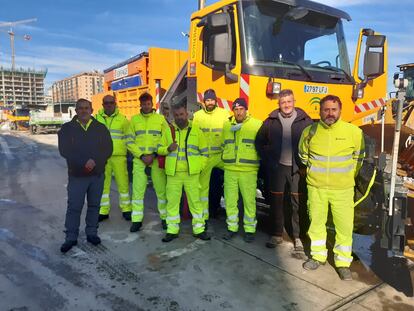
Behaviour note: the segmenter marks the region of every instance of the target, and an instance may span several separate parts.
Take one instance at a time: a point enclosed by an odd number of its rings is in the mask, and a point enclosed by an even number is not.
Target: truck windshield
[[[244,40],[244,68],[252,74],[264,75],[288,79],[332,83],[354,83],[350,75],[350,65],[341,20],[335,17],[308,10],[302,7],[294,7],[275,1],[261,1],[245,0],[241,2],[241,27]]]

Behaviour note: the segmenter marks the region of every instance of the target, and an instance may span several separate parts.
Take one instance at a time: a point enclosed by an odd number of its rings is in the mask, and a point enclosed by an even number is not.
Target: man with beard
[[[320,121],[308,127],[303,131],[299,145],[300,158],[307,167],[308,211],[310,219],[310,225],[308,233],[311,241],[311,257],[302,265],[305,270],[316,270],[321,264],[325,264],[327,258],[326,239],[327,234],[326,227],[329,205],[331,209],[336,234],[335,239],[334,253],[335,265],[341,280],[352,280],[352,275],[349,268],[352,261],[352,242],[354,211],[354,194],[355,176],[362,164],[364,156],[364,141],[361,128],[340,120],[342,104],[338,96],[329,95],[320,100]]]
[[[158,166],[157,151],[158,147],[161,143],[161,138],[166,131],[170,132],[168,124],[164,116],[157,113],[153,107],[152,96],[148,93],[144,93],[139,96],[140,106],[140,113],[132,117],[130,124],[131,131],[134,135],[134,143],[132,152],[134,156],[133,165],[132,208],[132,214],[131,216],[132,224],[130,228],[130,232],[136,232],[141,229],[144,213],[144,197],[147,186],[148,179],[147,174],[151,170],[151,176],[154,188],[157,198],[157,205],[161,220],[162,228],[166,230],[166,196],[165,192],[166,178],[164,170]]]
[[[203,109],[199,110],[194,114],[193,123],[194,126],[198,126],[202,131],[206,139],[209,157],[205,168],[200,175],[200,183],[201,187],[200,194],[200,199],[203,209],[204,219],[208,222],[210,211],[213,216],[218,216],[220,205],[220,200],[223,193],[223,171],[224,166],[221,157],[222,148],[221,147],[221,138],[224,122],[228,120],[229,116],[229,112],[222,108],[218,107],[216,94],[213,89],[209,89],[204,92],[203,102],[204,101]],[[212,188],[210,193],[210,187]]]
[[[255,147],[255,141],[257,133],[263,122],[254,118],[248,113],[248,105],[244,98],[237,98],[232,104],[233,116],[224,124],[222,140],[223,148],[224,176],[224,188],[227,222],[227,232],[222,238],[229,240],[233,239],[237,234],[239,227],[239,216],[238,201],[240,192],[242,197],[244,210],[243,222],[244,232],[244,241],[250,243],[255,239],[255,235],[257,222],[256,217],[256,199],[257,177],[259,167],[260,159]]]
[[[165,172],[167,176],[167,184],[166,188],[167,202],[167,235],[161,240],[164,242],[170,242],[178,237],[180,220],[179,206],[183,188],[187,197],[190,211],[192,215],[193,236],[202,240],[211,240],[205,229],[205,223],[202,208],[200,202],[200,185],[199,183],[200,173],[204,168],[208,159],[208,150],[204,136],[201,131],[197,126],[193,126],[191,121],[188,118],[188,113],[185,104],[178,104],[172,107],[174,122],[175,139],[172,138],[171,132],[166,132],[163,136],[163,143],[158,149],[158,153],[162,155],[166,155]]]

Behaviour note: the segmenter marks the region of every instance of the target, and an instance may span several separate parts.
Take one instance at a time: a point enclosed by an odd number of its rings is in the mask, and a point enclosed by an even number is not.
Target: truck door
[[[356,82],[353,92],[352,97],[355,105],[354,110],[354,118],[353,123],[360,125],[377,121],[377,112],[381,106],[385,104],[385,100],[387,85],[387,76],[386,72],[387,64],[387,50],[386,37],[376,33],[370,29],[362,29],[359,36],[353,71],[353,76]]]
[[[203,100],[202,95],[205,90],[209,88],[215,89],[218,99],[218,105],[229,110],[232,101],[239,96],[240,54],[238,30],[237,22],[236,5],[229,5],[209,13],[201,18],[192,20],[192,26],[190,38],[190,57],[188,74],[189,78],[189,83],[192,83],[197,96],[197,101],[201,104]]]

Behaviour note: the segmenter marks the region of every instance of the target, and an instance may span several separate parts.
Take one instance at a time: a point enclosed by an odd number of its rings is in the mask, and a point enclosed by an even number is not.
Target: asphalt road
[[[60,253],[59,248],[64,239],[63,228],[66,205],[66,191],[67,175],[65,162],[59,155],[56,147],[57,139],[55,134],[31,136],[26,133],[15,133],[2,131],[0,138],[0,310],[255,310],[414,310],[414,299],[405,295],[408,289],[395,290],[384,282],[359,261],[355,261],[352,266],[354,281],[348,282],[340,281],[332,265],[328,264],[313,272],[304,271],[301,266],[303,261],[292,255],[293,246],[288,240],[281,246],[273,250],[263,247],[268,235],[259,231],[254,243],[246,244],[240,235],[230,242],[220,239],[225,230],[224,220],[214,220],[209,230],[214,239],[207,242],[197,240],[191,235],[190,221],[183,221],[179,239],[167,244],[160,242],[163,234],[155,206],[155,197],[151,189],[147,192],[145,216],[143,230],[137,233],[129,233],[129,223],[123,220],[117,206],[117,194],[112,190],[112,208],[109,220],[103,222],[98,230],[103,243],[96,247],[86,243],[84,232],[80,236],[78,245],[64,255]],[[407,273],[407,278],[413,280],[413,271]],[[392,272],[392,265],[384,268]]]

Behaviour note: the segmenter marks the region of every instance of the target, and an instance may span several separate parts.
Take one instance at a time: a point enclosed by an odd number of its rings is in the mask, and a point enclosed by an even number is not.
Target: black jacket
[[[74,176],[80,177],[100,174],[104,172],[106,163],[108,159],[112,154],[113,150],[112,140],[109,132],[105,126],[92,117],[92,121],[86,132],[77,121],[77,115],[71,121],[64,124],[58,133],[58,145],[60,154],[66,159],[68,167],[68,174]],[[89,159],[93,159],[96,164],[95,168],[90,172],[87,172],[84,166]]]
[[[259,130],[255,140],[256,149],[261,158],[263,165],[268,169],[275,169],[279,164],[281,152],[283,129],[281,122],[280,123],[279,108],[270,113],[269,117],[265,120],[262,126]],[[296,172],[298,168],[303,167],[298,154],[298,146],[301,135],[304,129],[309,125],[313,123],[312,119],[306,114],[306,112],[299,108],[295,108],[297,113],[296,117],[292,124],[291,132],[292,138],[292,153],[293,157],[292,161],[293,167],[293,172]]]

